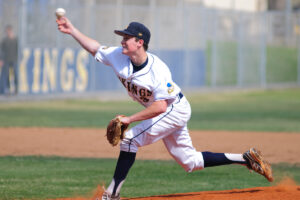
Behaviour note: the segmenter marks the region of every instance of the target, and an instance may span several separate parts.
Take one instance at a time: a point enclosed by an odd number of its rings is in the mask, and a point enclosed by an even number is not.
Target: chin
[[[123,54],[127,55],[128,51],[127,50],[123,48],[122,53]]]

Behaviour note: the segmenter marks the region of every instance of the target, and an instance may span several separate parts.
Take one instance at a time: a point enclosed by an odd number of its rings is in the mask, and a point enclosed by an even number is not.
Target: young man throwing
[[[150,31],[143,24],[136,22],[131,22],[127,28],[123,30],[114,30],[115,34],[122,36],[121,47],[107,47],[88,37],[75,28],[66,17],[61,17],[57,22],[59,30],[64,33],[69,34],[85,49],[94,56],[96,60],[110,66],[128,92],[127,94],[146,108],[130,116],[125,116],[120,119],[126,126],[133,122],[140,121],[140,123],[133,127],[125,133],[125,137],[120,145],[120,153],[113,178],[109,186],[102,196],[102,200],[116,200],[120,199],[120,190],[129,171],[134,162],[138,148],[155,142],[162,139],[171,156],[188,172],[190,172],[208,167],[229,164],[241,164],[246,166],[250,169],[266,177],[269,181],[273,181],[271,166],[262,157],[259,151],[253,148],[243,154],[216,153],[208,152],[199,152],[195,150],[188,132],[187,123],[191,115],[191,108],[189,103],[185,96],[183,95],[179,86],[174,83],[168,66],[156,56],[147,51],[150,38]]]

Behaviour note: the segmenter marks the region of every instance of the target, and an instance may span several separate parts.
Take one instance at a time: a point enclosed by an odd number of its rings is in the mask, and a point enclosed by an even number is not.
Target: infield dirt
[[[242,189],[238,189],[219,191],[207,191],[203,192],[183,193],[156,196],[133,198],[121,198],[121,200],[300,200],[300,187],[296,185],[294,181],[288,178],[286,178],[280,183],[276,186],[268,187],[261,187]],[[100,199],[102,193],[102,189],[99,187],[93,198],[89,198],[92,200],[99,198]],[[62,198],[60,199],[54,199],[57,200],[90,200],[87,198]]]
[[[59,128],[0,128],[0,156],[12,155],[16,156],[31,155],[41,155],[48,156],[52,155],[68,157],[84,157],[107,158],[117,158],[119,151],[118,147],[112,148],[105,139],[105,129]],[[272,163],[278,163],[282,162],[293,163],[300,163],[300,156],[299,158],[300,147],[299,143],[300,139],[300,133],[281,133],[259,132],[240,132],[218,131],[190,131],[193,144],[198,151],[206,151],[240,153],[254,146],[261,150],[266,158]],[[138,198],[130,198],[137,200],[162,200],[166,199],[179,200],[194,200],[198,199],[205,200],[265,200],[296,200],[300,199],[300,187],[290,179],[286,179],[277,186],[242,189],[238,189],[222,191],[211,191],[194,193],[176,194]],[[137,159],[158,159],[163,160],[168,159],[172,159],[161,141],[154,144],[141,148],[137,155]],[[87,200],[83,198],[69,198],[63,200]],[[98,193],[103,192],[99,188]]]

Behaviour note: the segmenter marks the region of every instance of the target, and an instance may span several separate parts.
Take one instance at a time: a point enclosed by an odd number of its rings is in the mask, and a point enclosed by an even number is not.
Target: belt
[[[178,94],[180,99],[185,95],[181,94],[183,93],[181,92]]]

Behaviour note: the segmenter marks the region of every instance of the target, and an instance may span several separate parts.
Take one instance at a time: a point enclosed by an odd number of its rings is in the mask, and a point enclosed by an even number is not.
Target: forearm
[[[81,33],[78,29],[74,28],[73,29],[71,33],[70,33],[75,40],[86,50],[94,56],[99,48],[100,46],[100,44],[96,41],[92,39]]]
[[[62,17],[55,20],[58,26],[58,30],[62,32],[62,33],[69,34],[86,50],[94,56],[99,48],[100,46],[100,44],[96,41],[88,37],[79,31],[76,27],[72,25],[71,21],[67,18],[66,17]]]
[[[130,121],[130,123],[138,121],[140,121],[153,118],[166,111],[167,107],[167,102],[164,100],[160,101],[157,101],[152,104],[152,105],[145,109],[128,117]]]

